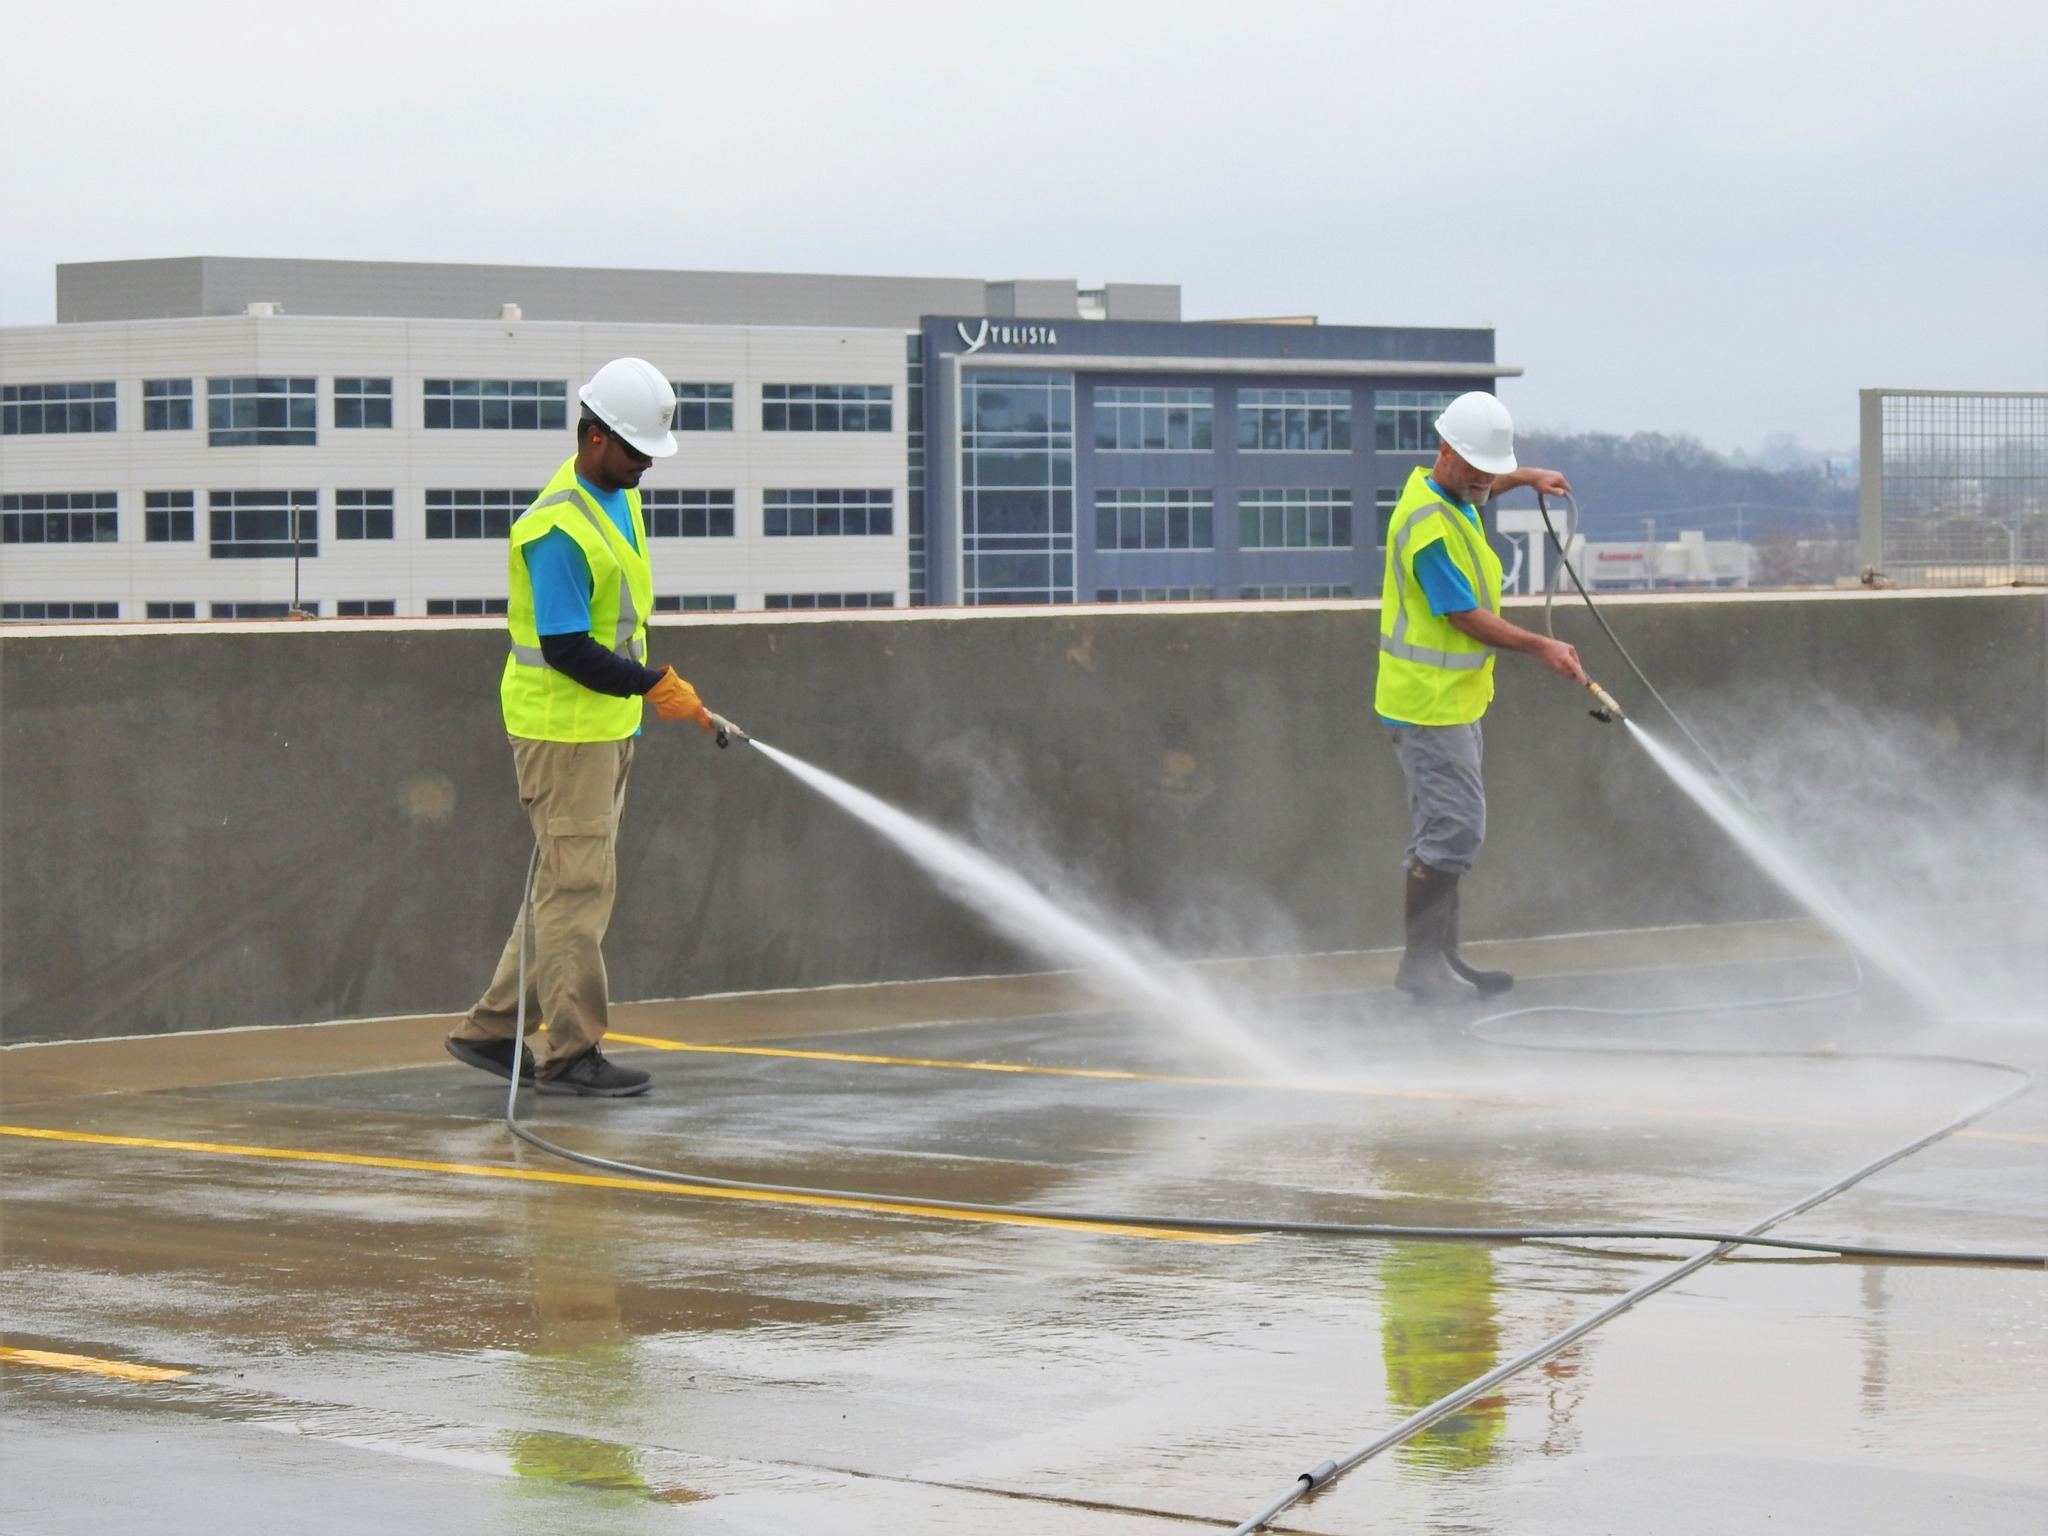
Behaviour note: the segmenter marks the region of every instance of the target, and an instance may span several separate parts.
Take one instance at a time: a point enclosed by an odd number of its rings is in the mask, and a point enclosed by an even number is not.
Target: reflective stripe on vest
[[[1483,648],[1475,652],[1453,652],[1416,645],[1406,640],[1408,625],[1405,584],[1397,580],[1393,586],[1396,609],[1392,632],[1380,634],[1380,649],[1406,660],[1445,669],[1465,671],[1483,669],[1490,657],[1490,650]],[[1415,509],[1391,536],[1396,573],[1406,569],[1405,555],[1418,523],[1438,515],[1460,536],[1473,565],[1480,590],[1477,594],[1490,612],[1499,613],[1500,597],[1498,591],[1488,593],[1485,579],[1486,565],[1474,543],[1469,523],[1460,513],[1440,502]]]

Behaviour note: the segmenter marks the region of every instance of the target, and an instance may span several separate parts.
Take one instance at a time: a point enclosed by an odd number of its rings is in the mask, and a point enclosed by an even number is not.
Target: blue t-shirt
[[[1480,604],[1471,582],[1452,560],[1442,539],[1423,549],[1414,562],[1415,577],[1423,589],[1433,615],[1440,617],[1476,609]],[[1432,479],[1426,481],[1432,491],[1462,514],[1476,531],[1483,528],[1475,508],[1448,496]]]
[[[558,527],[523,547],[533,592],[537,633],[542,636],[585,633],[590,630],[592,577],[582,549],[568,533]],[[578,485],[602,508],[629,545],[638,549],[625,490],[604,492],[578,476]]]
[[[1433,615],[1440,617],[1473,610],[1481,606],[1471,582],[1453,561],[1442,540],[1436,540],[1418,554],[1414,562],[1414,573]],[[1427,482],[1434,493],[1456,509],[1478,530],[1483,526],[1475,508],[1448,496],[1432,479]],[[1391,724],[1410,724],[1383,715],[1381,720]]]

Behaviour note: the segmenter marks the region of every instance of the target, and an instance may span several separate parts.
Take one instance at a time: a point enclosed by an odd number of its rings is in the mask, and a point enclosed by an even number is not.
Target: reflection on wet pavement
[[[6,1344],[189,1372],[173,1380],[118,1380],[1,1357],[0,1526],[27,1531],[559,1531],[1132,1533],[1227,1526],[1305,1466],[1351,1447],[1671,1262],[1678,1245],[1203,1244],[437,1173],[434,1164],[562,1169],[505,1139],[490,1082],[453,1064],[392,1065],[394,1032],[365,1026],[354,1058],[338,1025],[304,1069],[258,1081],[221,1042],[153,1042],[169,1086],[156,1091],[61,1048],[3,1053],[11,1126],[414,1161],[416,1168],[245,1159],[147,1147],[3,1138]],[[774,1004],[811,1033],[778,1036],[721,1003],[725,1040],[771,1041],[814,1057],[639,1052],[659,1091],[636,1104],[547,1101],[532,1112],[554,1138],[659,1166],[934,1197],[1172,1212],[1471,1223],[1751,1219],[1964,1103],[1979,1087],[1962,1071],[1853,1062],[1699,1062],[1682,1074],[1628,1057],[1542,1057],[1479,1045],[1370,991],[1262,1003],[1290,1052],[1359,1092],[1303,1094],[1217,1084],[998,1073],[827,1058],[861,1056],[1199,1076],[1171,1040],[1115,1014],[1029,1011],[1016,984],[980,1019],[968,983],[890,1015],[886,996],[863,994],[858,1038],[832,1033],[818,997]],[[1811,1530],[2033,1532],[2048,1524],[2048,1477],[2039,1454],[2048,1378],[2048,1300],[2040,1274],[1752,1258],[1716,1265],[1291,1513],[1292,1530],[1476,1532]],[[1802,1234],[2038,1248],[2048,1216],[2048,1111],[2032,1099],[1805,1218]],[[1880,1015],[1812,1012],[1702,1025],[1717,1039],[2041,1052],[2032,1040],[1916,1041]],[[1809,974],[1794,963],[1537,981],[1532,996],[1779,986]],[[1742,1491],[1682,1496],[1712,1466]]]

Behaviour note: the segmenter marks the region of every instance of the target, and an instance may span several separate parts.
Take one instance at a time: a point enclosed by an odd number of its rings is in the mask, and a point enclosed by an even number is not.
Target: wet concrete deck
[[[1323,1457],[1340,1453],[1691,1251],[1686,1246],[1229,1241],[963,1220],[913,1209],[921,1196],[1142,1211],[1417,1222],[1747,1224],[1994,1090],[1987,1074],[1945,1064],[1532,1053],[1476,1041],[1386,992],[1386,955],[1211,969],[1261,999],[1261,1028],[1310,1069],[1292,1089],[1171,1079],[1232,1076],[1151,1023],[1100,1009],[1063,977],[934,982],[622,1008],[617,1054],[657,1074],[646,1100],[529,1102],[546,1135],[615,1157],[717,1175],[880,1191],[897,1213],[634,1188],[513,1145],[496,1120],[502,1086],[445,1058],[434,1018],[0,1051],[6,1314],[0,1527],[21,1532],[1000,1532],[1125,1533],[1227,1527]],[[2039,1532],[2048,1522],[2048,1280],[2039,1272],[1750,1257],[1712,1267],[1284,1517],[1280,1529],[1323,1532]],[[2035,1095],[1796,1222],[1787,1234],[1962,1246],[2048,1248],[2048,1096]],[[1787,923],[1495,946],[1527,979],[1515,1002],[1777,996],[1840,982],[1811,932]],[[2042,1065],[2039,1027],[1916,1033],[1873,998],[1637,1026],[1542,1017],[1514,1026],[1553,1038],[1621,1035],[1727,1048],[1968,1051]]]

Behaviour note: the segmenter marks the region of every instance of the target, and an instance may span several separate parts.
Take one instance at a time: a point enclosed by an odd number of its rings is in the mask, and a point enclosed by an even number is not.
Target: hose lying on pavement
[[[1745,1233],[1692,1228],[1619,1226],[1553,1227],[1469,1227],[1327,1222],[1097,1211],[947,1200],[894,1193],[739,1180],[637,1164],[565,1147],[533,1131],[518,1119],[519,1074],[515,1071],[508,1082],[503,1119],[512,1136],[540,1150],[584,1166],[638,1178],[744,1192],[884,1204],[913,1203],[933,1210],[983,1215],[1032,1217],[1074,1224],[1252,1235],[1281,1235],[1337,1239],[1503,1242],[1586,1240],[1678,1241],[1776,1249],[1856,1259],[2048,1268],[2048,1254],[1894,1247],[1765,1237],[1764,1230],[1798,1211],[1789,1211]],[[1960,1057],[1909,1055],[1853,1056],[1838,1052],[1768,1052],[1775,1056],[1807,1056],[1827,1060],[1879,1059],[1968,1065],[2021,1075],[2020,1086],[1912,1146],[1912,1151],[1989,1112],[2032,1085],[2031,1074],[2005,1064]],[[526,961],[532,888],[539,852],[537,844],[527,872],[519,923],[517,1030],[522,1043],[526,1033]],[[1547,1012],[1646,1014],[1697,1010],[1609,1010],[1554,1005],[1492,1014],[1468,1026],[1474,1032],[1509,1019]],[[1842,1188],[1907,1153],[1900,1151],[1854,1175]],[[1819,1000],[1800,998],[1732,1006],[1767,1007]]]

